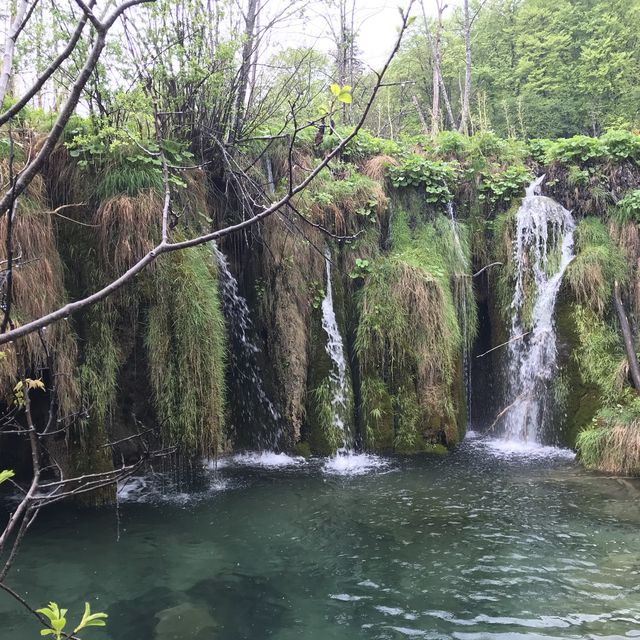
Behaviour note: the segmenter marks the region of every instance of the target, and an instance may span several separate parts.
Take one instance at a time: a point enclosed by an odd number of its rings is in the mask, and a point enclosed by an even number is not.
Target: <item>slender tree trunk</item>
[[[623,337],[632,380],[637,393],[640,394],[640,368],[638,362],[635,346],[631,330],[620,295],[619,284],[615,280],[614,289],[614,304],[620,324]]]
[[[18,0],[14,17],[10,24],[5,41],[2,69],[0,76],[0,105],[2,104],[8,89],[9,83],[12,73],[13,60],[16,42],[19,33],[28,8],[28,0]]]
[[[237,139],[241,131],[245,113],[245,103],[250,77],[250,73],[252,64],[256,19],[258,10],[259,0],[249,0],[246,17],[245,24],[244,42],[242,50],[242,58],[241,65],[238,76],[238,86],[235,103],[235,110],[234,123],[231,132],[231,142]]]
[[[465,52],[465,71],[464,86],[462,104],[462,110],[459,131],[469,133],[468,123],[470,108],[471,76],[472,66],[471,43],[471,22],[469,6],[469,0],[464,0],[464,30]]]
[[[425,29],[427,38],[431,51],[432,79],[432,115],[431,132],[434,136],[438,133],[440,126],[440,100],[441,94],[452,126],[455,126],[451,107],[446,88],[441,73],[441,46],[442,35],[444,27],[443,22],[443,14],[447,6],[442,0],[436,0],[436,5],[438,13],[435,34],[431,34],[424,6],[424,1],[421,1],[421,5]]]

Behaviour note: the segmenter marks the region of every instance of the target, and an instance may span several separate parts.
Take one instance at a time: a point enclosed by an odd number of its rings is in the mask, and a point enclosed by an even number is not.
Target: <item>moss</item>
[[[387,448],[390,442],[389,423],[381,422],[389,412],[391,403],[394,416],[393,450],[405,452],[423,450],[425,442],[443,441],[453,444],[460,438],[455,407],[460,401],[453,382],[460,376],[459,360],[462,348],[462,313],[466,310],[469,341],[475,334],[477,322],[472,290],[466,289],[470,302],[466,309],[461,309],[459,283],[469,280],[464,259],[465,248],[456,246],[449,221],[440,215],[432,222],[424,221],[418,211],[395,210],[390,229],[391,253],[375,260],[358,295],[359,322],[355,342],[363,383],[363,421],[369,440]],[[367,394],[373,405],[364,406]],[[383,394],[381,385],[385,386],[387,395]],[[376,438],[376,430],[383,433]]]
[[[293,451],[296,455],[301,456],[305,458],[310,458],[312,453],[310,444],[307,442],[299,442],[295,444]]]
[[[363,443],[366,449],[385,453],[394,452],[394,413],[393,398],[390,394],[383,380],[376,376],[368,376],[362,380],[361,389],[361,403],[360,412],[362,424]]]
[[[152,394],[165,441],[178,447],[184,453],[209,455],[220,451],[225,445],[224,421],[225,405],[225,327],[218,292],[217,273],[210,250],[206,246],[173,253],[161,260],[150,284],[153,302],[149,310],[146,344]]]

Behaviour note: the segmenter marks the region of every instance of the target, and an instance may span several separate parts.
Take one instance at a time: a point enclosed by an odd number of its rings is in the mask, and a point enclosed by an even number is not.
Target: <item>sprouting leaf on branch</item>
[[[74,634],[84,628],[93,626],[96,627],[102,627],[106,625],[105,619],[109,616],[105,613],[99,612],[92,614],[91,612],[89,603],[85,602],[85,610],[81,621],[78,626],[74,630]]]
[[[14,471],[10,470],[2,470],[4,471],[0,471],[0,484],[1,484],[7,480],[15,476],[15,475]]]
[[[38,609],[37,612],[47,618],[51,628],[41,630],[40,634],[43,636],[54,635],[56,640],[60,640],[62,632],[66,624],[66,617],[67,609],[60,609],[56,603],[50,602],[48,607]]]
[[[37,612],[46,618],[49,622],[50,628],[42,629],[40,633],[43,636],[53,635],[56,640],[60,640],[67,622],[66,619],[67,609],[60,609],[56,603],[50,602],[48,607],[38,609]],[[106,626],[105,619],[109,616],[103,612],[91,613],[90,604],[85,601],[85,606],[84,613],[80,622],[74,629],[73,634],[75,634],[83,629],[90,627],[102,627]]]
[[[345,85],[341,86],[338,84],[330,84],[330,90],[333,96],[340,102],[347,104],[352,104],[352,87],[349,85]]]
[[[40,379],[25,378],[24,380],[20,380],[14,387],[13,391],[14,395],[14,404],[19,407],[23,407],[25,404],[25,398],[24,393],[25,385],[28,390],[33,390],[37,389],[45,391],[45,383]]]

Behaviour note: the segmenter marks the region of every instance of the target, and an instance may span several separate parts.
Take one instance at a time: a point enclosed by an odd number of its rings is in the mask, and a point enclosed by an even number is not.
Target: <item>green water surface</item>
[[[207,471],[202,485],[186,490],[159,489],[152,479],[124,488],[120,508],[86,512],[58,506],[43,514],[28,536],[9,583],[38,607],[53,599],[70,609],[70,622],[79,617],[85,599],[110,616],[106,629],[90,629],[82,636],[88,640],[315,640],[394,639],[406,637],[474,639],[601,638],[640,637],[640,495],[633,484],[582,472],[569,457],[548,452],[512,454],[481,440],[470,440],[449,456],[386,460],[361,475],[329,474],[320,460],[272,468],[235,462]],[[39,625],[5,595],[0,593],[0,637],[15,640],[38,639]]]

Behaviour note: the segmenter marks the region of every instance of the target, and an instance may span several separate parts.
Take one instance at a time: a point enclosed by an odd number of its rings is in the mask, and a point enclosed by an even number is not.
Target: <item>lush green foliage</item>
[[[389,167],[389,174],[392,185],[397,188],[406,187],[414,187],[424,190],[426,202],[445,206],[451,199],[452,187],[457,174],[457,164],[436,160],[431,160],[416,154],[405,156],[399,165]]]

